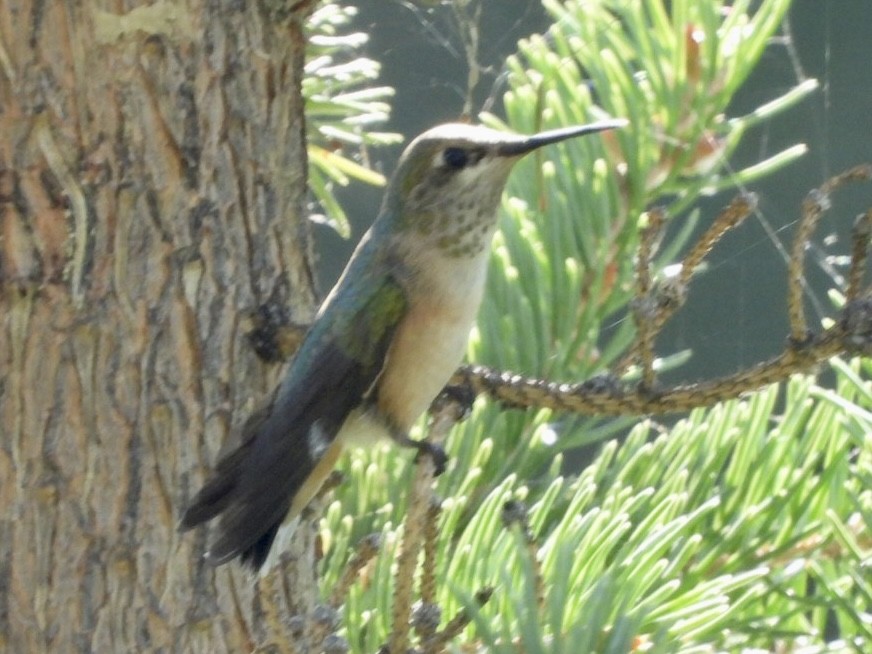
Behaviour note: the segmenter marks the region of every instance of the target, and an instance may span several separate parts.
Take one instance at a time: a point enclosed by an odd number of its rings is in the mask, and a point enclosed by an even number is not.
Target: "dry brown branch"
[[[354,554],[348,563],[342,576],[335,586],[331,595],[330,605],[338,609],[343,603],[351,586],[356,580],[360,572],[378,553],[381,546],[379,533],[374,533],[364,538],[357,544]]]
[[[393,601],[393,622],[388,644],[381,648],[381,652],[406,652],[410,644],[412,627],[421,643],[430,643],[424,646],[424,652],[442,651],[433,644],[439,642],[436,630],[441,619],[441,610],[436,602],[437,585],[435,576],[439,518],[441,513],[441,503],[434,494],[433,483],[438,465],[432,456],[424,456],[422,450],[413,480],[404,527],[402,549],[397,560]],[[443,395],[438,403],[434,403],[429,431],[429,440],[434,443],[441,443],[455,424],[465,418],[468,412],[468,402]],[[415,584],[423,550],[423,567],[420,577],[419,591],[420,601],[413,611]]]
[[[439,527],[439,520],[441,513],[441,503],[435,495],[431,500],[426,517],[424,541],[424,557],[421,582],[421,599],[424,604],[435,604],[437,588],[436,576]]]
[[[684,303],[691,278],[719,240],[730,230],[742,223],[756,209],[757,199],[753,194],[743,194],[734,199],[715,219],[709,228],[694,245],[680,265],[680,272],[675,279],[665,280],[656,285],[638,280],[643,273],[646,278],[650,277],[650,258],[654,255],[648,241],[657,236],[649,228],[644,231],[641,239],[639,261],[644,257],[648,262],[644,272],[641,267],[637,268],[637,296],[633,304],[634,316],[639,334],[636,344],[611,372],[616,377],[622,376],[634,363],[639,363],[643,370],[643,383],[646,388],[653,388],[654,376],[654,340],[668,320]],[[636,306],[645,306],[645,312],[636,310]],[[662,223],[664,216],[659,214],[658,222]]]
[[[452,641],[468,626],[471,621],[472,617],[467,610],[461,610],[447,623],[445,628],[423,644],[424,652],[442,652],[448,643]],[[477,592],[475,598],[477,605],[482,606],[488,602],[494,591],[492,587],[487,587]]]
[[[860,165],[831,178],[820,187],[810,192],[803,202],[800,223],[792,245],[788,271],[788,309],[791,331],[791,339],[798,343],[803,342],[809,335],[802,299],[803,285],[804,255],[816,227],[821,217],[831,206],[830,194],[849,182],[866,181],[872,178],[872,166]]]
[[[856,218],[852,232],[852,244],[851,265],[849,271],[846,293],[846,301],[851,302],[857,299],[861,291],[862,282],[868,257],[868,245],[872,236],[872,208]]]
[[[429,499],[436,470],[434,461],[428,456],[421,456],[414,475],[404,526],[402,548],[397,559],[392,614],[392,627],[386,651],[395,654],[405,652],[409,648],[410,638],[410,620],[418,560],[424,535],[424,527]]]
[[[652,293],[652,284],[651,271],[657,243],[662,235],[666,217],[662,210],[658,209],[648,212],[648,224],[642,231],[636,269],[636,288],[637,296],[631,307],[638,334],[637,343],[634,352],[642,367],[643,384],[647,386],[654,384],[654,341],[656,334],[655,319],[659,311]]]
[[[265,628],[259,636],[259,640],[264,640],[267,633],[280,634],[284,632],[284,616],[281,612],[286,609],[286,603],[279,588],[279,580],[277,575],[267,575],[257,580],[259,608]],[[270,642],[270,651],[280,654],[295,654],[296,649],[293,644],[282,638],[278,638]]]
[[[541,609],[544,605],[545,597],[545,584],[540,561],[538,555],[538,544],[529,526],[527,508],[522,502],[512,500],[504,504],[502,514],[502,520],[505,527],[509,529],[516,528],[523,541],[527,556],[531,566],[535,583],[537,604]]]
[[[654,233],[643,234],[637,271],[637,295],[633,304],[633,314],[640,331],[635,347],[611,372],[580,383],[562,383],[530,378],[481,366],[464,366],[455,373],[449,384],[465,388],[473,394],[484,394],[512,407],[532,407],[592,415],[638,415],[682,412],[739,397],[743,394],[786,379],[793,374],[807,372],[824,361],[839,354],[869,354],[872,350],[872,290],[861,290],[872,225],[872,210],[860,216],[854,226],[846,305],[831,326],[816,334],[808,330],[802,306],[802,291],[804,252],[822,213],[830,206],[830,193],[847,183],[872,180],[872,166],[862,165],[835,176],[810,194],[805,201],[788,268],[788,307],[791,329],[785,350],[772,358],[727,376],[666,388],[657,388],[653,368],[653,340],[681,303],[691,276],[719,239],[728,231],[737,226],[754,210],[755,201],[752,195],[743,195],[732,202],[715,220],[712,226],[691,249],[681,266],[681,273],[665,293],[648,279]],[[619,379],[632,362],[642,366],[642,383],[627,384]]]
[[[433,503],[433,481],[436,475],[437,465],[432,456],[419,455],[418,463],[413,480],[404,527],[402,548],[397,560],[393,601],[393,612],[392,627],[386,651],[393,653],[405,652],[409,647],[414,589],[420,554],[428,532],[427,524]],[[437,443],[442,441],[456,420],[447,412],[443,411],[433,416],[429,434],[431,440]]]
[[[807,371],[829,358],[841,353],[865,353],[869,351],[869,339],[872,334],[872,301],[862,300],[847,306],[840,321],[801,347],[790,347],[778,356],[732,375],[694,384],[681,385],[661,390],[643,389],[623,383],[607,374],[574,385],[524,377],[480,366],[466,366],[457,371],[451,383],[468,386],[475,394],[485,394],[509,406],[521,408],[537,407],[590,415],[638,415],[682,412],[739,397],[744,393],[787,379],[791,374]]]

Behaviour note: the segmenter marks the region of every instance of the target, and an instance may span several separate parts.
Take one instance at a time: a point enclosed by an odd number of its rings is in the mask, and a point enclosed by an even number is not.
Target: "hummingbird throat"
[[[473,183],[454,188],[450,194],[443,195],[435,206],[423,212],[415,223],[416,230],[428,237],[428,241],[444,255],[450,258],[467,258],[479,256],[490,244],[496,229],[498,207],[502,193],[502,186],[483,183],[478,185]]]

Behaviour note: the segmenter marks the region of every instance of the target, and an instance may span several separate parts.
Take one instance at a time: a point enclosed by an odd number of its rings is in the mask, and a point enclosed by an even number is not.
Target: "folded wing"
[[[309,495],[324,482],[341,447],[334,438],[353,409],[366,406],[371,391],[384,365],[392,337],[406,310],[405,297],[399,284],[390,276],[385,276],[381,283],[367,285],[361,280],[351,279],[341,295],[342,302],[334,300],[326,307],[307,336],[270,404],[251,417],[244,429],[241,445],[219,461],[212,476],[195,497],[183,515],[179,528],[185,530],[220,516],[217,532],[206,557],[217,566],[238,556],[256,570],[264,563],[280,526],[293,506],[298,509],[294,500],[303,488]]]

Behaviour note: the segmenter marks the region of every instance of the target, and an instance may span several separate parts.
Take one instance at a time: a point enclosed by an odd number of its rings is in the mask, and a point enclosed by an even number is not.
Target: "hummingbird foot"
[[[400,444],[407,447],[415,448],[417,452],[415,459],[416,463],[420,461],[422,456],[430,456],[435,468],[435,476],[439,476],[445,471],[448,458],[443,448],[438,444],[425,440],[414,440],[406,436],[399,440]]]
[[[474,402],[476,398],[476,394],[469,385],[463,384],[452,385],[450,384],[445,386],[431,404],[429,411],[433,415],[446,412],[455,424],[464,421],[471,415]]]

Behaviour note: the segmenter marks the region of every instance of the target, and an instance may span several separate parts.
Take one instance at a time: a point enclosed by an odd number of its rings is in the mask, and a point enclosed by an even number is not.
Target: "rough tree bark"
[[[203,564],[204,533],[176,534],[179,510],[198,487],[223,442],[272,387],[281,367],[263,364],[246,339],[247,317],[258,310],[278,316],[288,306],[295,319],[309,320],[314,304],[305,201],[305,146],[300,87],[304,42],[301,23],[311,2],[214,0],[169,1],[5,0],[0,6],[0,631],[0,650],[19,652],[245,651],[287,637],[279,621],[314,601],[302,596],[309,583],[268,593],[233,566],[215,571]]]

